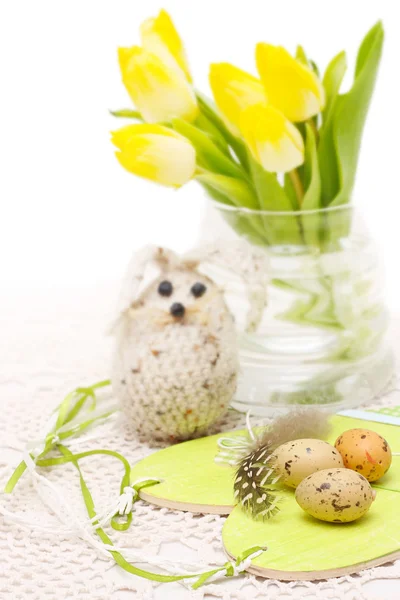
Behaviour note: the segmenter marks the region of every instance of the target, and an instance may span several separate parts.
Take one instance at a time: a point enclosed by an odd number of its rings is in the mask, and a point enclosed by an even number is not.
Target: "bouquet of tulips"
[[[140,27],[141,45],[119,49],[119,61],[123,82],[136,109],[113,110],[113,116],[133,119],[137,121],[112,133],[112,141],[118,149],[116,155],[121,165],[131,173],[157,182],[166,186],[179,187],[193,179],[201,183],[214,200],[228,206],[244,208],[245,219],[238,218],[234,211],[224,211],[237,231],[255,243],[266,245],[282,243],[321,245],[326,240],[327,223],[322,224],[315,211],[329,207],[337,207],[350,202],[355,178],[360,143],[381,55],[384,35],[382,24],[378,22],[364,38],[358,53],[353,84],[345,94],[339,92],[346,69],[346,54],[342,51],[330,61],[321,79],[316,63],[308,58],[303,48],[298,46],[295,57],[282,47],[262,42],[257,44],[255,54],[258,77],[228,63],[211,64],[209,77],[214,103],[195,90],[182,41],[169,15],[163,9],[157,17],[146,20]],[[333,237],[342,236],[350,225],[347,221],[334,226]],[[284,226],[275,226],[271,215],[289,213]]]

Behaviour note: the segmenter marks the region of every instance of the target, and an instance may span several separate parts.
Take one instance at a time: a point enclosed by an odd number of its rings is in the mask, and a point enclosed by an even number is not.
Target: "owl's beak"
[[[177,303],[173,303],[170,307],[170,312],[173,317],[177,318],[181,318],[184,316],[185,312],[185,308],[183,304],[181,303],[175,302]]]

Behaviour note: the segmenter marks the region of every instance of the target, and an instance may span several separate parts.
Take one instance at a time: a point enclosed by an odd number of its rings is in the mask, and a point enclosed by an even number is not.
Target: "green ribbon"
[[[89,456],[98,455],[105,455],[114,457],[122,463],[124,471],[120,486],[120,494],[124,494],[124,488],[129,487],[134,489],[136,493],[132,498],[132,503],[138,500],[140,490],[151,485],[158,484],[158,480],[150,479],[135,483],[131,482],[131,468],[129,462],[118,452],[105,449],[95,449],[74,454],[60,442],[74,435],[79,434],[94,423],[111,415],[115,411],[110,411],[88,419],[69,429],[65,430],[65,426],[79,415],[88,399],[92,399],[88,411],[92,411],[96,408],[97,400],[95,390],[108,386],[110,381],[106,380],[85,388],[79,388],[68,394],[56,410],[57,416],[56,424],[53,430],[48,433],[44,441],[44,449],[36,458],[30,454],[38,467],[50,467],[68,463],[72,463],[78,472],[81,490],[87,513],[92,523],[95,532],[115,561],[122,569],[131,574],[153,581],[164,583],[175,582],[197,578],[192,587],[197,589],[219,573],[225,572],[226,577],[234,576],[243,570],[243,563],[252,555],[261,553],[266,550],[258,546],[253,547],[240,554],[234,563],[229,561],[222,566],[203,573],[179,575],[164,575],[151,572],[136,567],[127,561],[119,551],[108,548],[114,546],[111,540],[99,523],[99,517],[95,509],[93,498],[86,483],[79,465],[79,460]],[[11,493],[27,468],[26,461],[22,461],[15,470],[5,487],[5,493]],[[111,517],[110,523],[115,530],[124,531],[128,529],[132,521],[132,511],[125,515],[126,519],[121,521],[121,515],[115,514]],[[46,454],[57,447],[63,456],[46,458]]]
[[[80,453],[74,454],[69,451],[68,453],[63,452],[63,456],[47,459],[39,457],[35,464],[40,467],[48,467],[60,465],[68,463],[74,463],[89,456],[100,455],[107,455],[118,459],[122,463],[124,470],[124,474],[121,481],[120,488],[120,494],[122,494],[124,488],[130,485],[130,477],[131,467],[129,462],[119,453],[115,451],[104,449],[93,449],[95,450],[85,451]],[[116,530],[121,531],[126,531],[130,527],[132,520],[132,513],[129,513],[124,521],[121,521],[119,517],[115,515],[112,517],[110,522],[112,527]],[[58,445],[59,449],[61,449],[61,445]]]
[[[106,412],[93,418],[90,418],[66,431],[58,432],[58,430],[66,425],[79,415],[89,397],[92,401],[89,411],[95,410],[97,403],[97,399],[95,390],[111,385],[111,380],[105,380],[84,388],[77,388],[66,396],[66,397],[56,410],[58,413],[55,428],[47,434],[44,443],[44,448],[37,458],[37,460],[42,458],[57,446],[59,440],[64,440],[74,435],[78,435],[97,421],[104,419],[111,415],[113,411]],[[4,489],[5,493],[12,493],[17,483],[24,473],[27,467],[23,460],[18,466],[8,481]],[[34,456],[30,454],[31,457],[34,461]]]
[[[124,474],[121,481],[120,488],[120,493],[122,495],[125,487],[131,487],[137,492],[137,496],[133,499],[133,503],[138,500],[140,490],[159,483],[159,480],[151,479],[145,480],[132,485],[131,476],[131,467],[129,462],[119,453],[115,451],[104,449],[96,449],[74,454],[70,452],[60,457],[45,459],[37,459],[36,464],[40,467],[49,467],[69,463],[74,463],[89,456],[100,455],[106,455],[116,458],[121,461],[124,468]],[[110,523],[114,530],[121,531],[125,531],[129,528],[132,521],[132,512],[125,515],[125,521],[122,516],[115,514],[111,519]]]
[[[235,567],[237,567],[251,555],[257,552],[264,552],[266,549],[256,546],[247,550],[239,555],[234,565],[229,561],[222,566],[204,573],[181,575],[163,575],[147,571],[134,566],[125,559],[120,552],[113,550],[108,550],[118,565],[127,572],[149,580],[164,583],[176,582],[196,578],[198,580],[192,585],[193,589],[197,589],[218,573],[225,571],[227,577],[235,575]],[[71,462],[79,472],[80,484],[83,498],[89,518],[93,521],[97,515],[93,499],[89,489],[85,481],[78,462],[79,458],[69,451],[66,447],[59,445],[60,450],[64,456],[66,462]],[[105,545],[111,546],[115,545],[101,526],[96,527],[96,532],[100,539]],[[80,453],[87,455],[87,453]]]
[[[246,550],[239,555],[234,564],[230,561],[226,562],[223,567],[217,568],[204,573],[198,578],[197,582],[192,585],[192,589],[197,589],[203,585],[212,577],[224,570],[226,571],[226,577],[230,577],[234,576],[237,572],[238,567],[250,556],[254,554],[260,554],[266,550],[266,548],[255,546]]]

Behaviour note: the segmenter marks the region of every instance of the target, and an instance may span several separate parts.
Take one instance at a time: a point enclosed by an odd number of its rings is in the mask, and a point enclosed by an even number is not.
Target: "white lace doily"
[[[0,482],[2,487],[21,457],[19,450],[28,440],[37,438],[54,407],[75,387],[108,378],[111,340],[104,335],[115,303],[117,286],[92,290],[18,290],[0,299],[0,333],[1,395]],[[311,600],[323,598],[361,600],[398,598],[385,581],[400,578],[400,561],[363,572],[359,575],[315,583],[287,583],[244,576],[209,584],[194,592],[179,584],[155,584],[126,573],[84,542],[70,535],[31,531],[0,516],[0,599],[5,600],[65,599],[69,598],[116,600],[139,598],[161,600],[201,599],[304,598]],[[221,535],[224,517],[202,516],[156,508],[139,501],[135,506],[133,524],[127,532],[108,531],[115,544],[145,556],[168,558],[177,562],[175,572],[181,572],[181,563],[197,564],[199,572],[227,560],[222,550]],[[93,456],[82,461],[82,468],[99,511],[106,509],[118,494],[121,473],[120,466],[113,458]],[[137,442],[126,424],[115,419],[93,429],[90,434],[94,438],[79,445],[79,450],[101,447],[117,450],[133,463],[151,451]],[[12,495],[1,495],[1,502],[8,510],[44,524],[54,524],[55,532],[60,523],[43,505],[28,477],[23,477]],[[86,515],[75,469],[71,464],[41,471],[52,481],[61,486],[73,509],[84,519]],[[396,381],[379,403],[400,404],[399,387]],[[245,422],[240,415],[230,413],[223,428],[229,430]],[[375,586],[373,580],[386,580]]]

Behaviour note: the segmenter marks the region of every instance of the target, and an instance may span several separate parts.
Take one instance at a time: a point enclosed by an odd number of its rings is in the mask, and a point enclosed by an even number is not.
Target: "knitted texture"
[[[183,588],[180,584],[159,584],[127,575],[74,535],[56,533],[61,524],[43,505],[28,476],[20,481],[12,496],[2,496],[1,503],[12,512],[54,529],[46,534],[21,526],[0,515],[0,600],[179,600],[295,600],[387,600],[397,598],[400,573],[400,561],[363,571],[358,575],[314,582],[284,582],[259,578],[248,574],[230,580],[224,577],[194,592]],[[50,415],[66,393],[75,387],[103,379],[109,374],[110,339],[104,335],[105,325],[111,320],[117,285],[92,288],[6,290],[0,297],[0,359],[2,367],[0,404],[1,414],[0,486],[4,485],[21,458],[20,451],[28,440],[40,438]],[[142,562],[150,557],[155,561],[168,558],[174,563],[172,572],[182,572],[186,563],[196,567],[196,573],[228,560],[222,550],[221,533],[225,518],[217,515],[197,515],[160,508],[139,501],[135,506],[134,523],[126,533],[107,529],[114,543],[140,555]],[[121,452],[132,464],[150,454],[149,446],[139,443],[129,423],[117,419],[96,427],[73,451],[82,451],[103,447]],[[112,457],[94,456],[82,462],[82,467],[99,513],[109,508],[119,495],[122,470]],[[71,464],[40,471],[63,490],[72,510],[83,520],[87,518],[76,470]],[[400,382],[398,378],[378,402],[388,406],[400,405]],[[225,432],[244,427],[244,416],[229,410],[221,427]],[[396,351],[400,353],[400,321],[392,323]],[[252,418],[253,426],[264,424],[265,420]],[[159,572],[154,563],[149,568]]]
[[[140,439],[154,443],[187,439],[204,434],[225,412],[236,389],[238,369],[238,357],[234,321],[224,301],[222,293],[211,279],[183,266],[174,268],[151,283],[124,314],[118,325],[112,380],[114,392],[125,414],[136,430]],[[173,289],[169,296],[161,295],[158,290],[160,283],[167,279]],[[191,291],[195,284],[203,284],[205,291],[201,297],[195,297]],[[184,314],[176,317],[171,314],[171,308],[175,305],[183,306]]]

